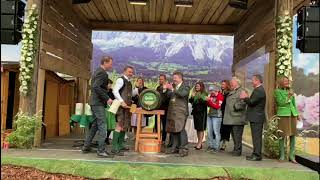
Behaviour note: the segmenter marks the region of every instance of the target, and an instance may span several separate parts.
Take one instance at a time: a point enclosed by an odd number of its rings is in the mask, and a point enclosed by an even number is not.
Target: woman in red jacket
[[[223,101],[224,97],[222,93],[221,92],[219,87],[214,85],[209,87],[210,96],[207,99],[207,105],[210,107],[207,120],[208,134],[208,151],[216,152],[219,151],[220,147],[220,143],[221,137],[220,131],[222,119],[221,105]],[[213,134],[214,132],[215,137],[214,139]]]

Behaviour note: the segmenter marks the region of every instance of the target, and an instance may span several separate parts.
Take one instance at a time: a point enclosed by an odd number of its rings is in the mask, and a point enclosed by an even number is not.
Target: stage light
[[[175,0],[174,2],[175,6],[180,7],[192,7],[193,5],[193,0]]]
[[[133,5],[146,5],[148,2],[148,0],[129,0],[129,3]]]
[[[72,4],[81,4],[88,3],[92,0],[72,0]]]
[[[242,9],[246,10],[247,8],[247,6],[248,0],[230,0],[229,3],[230,6],[235,8]]]

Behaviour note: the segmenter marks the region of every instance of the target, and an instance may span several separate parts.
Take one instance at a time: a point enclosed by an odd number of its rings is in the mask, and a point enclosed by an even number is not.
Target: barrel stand
[[[149,138],[155,139],[161,142],[161,129],[160,124],[161,119],[160,116],[165,114],[164,110],[158,110],[148,111],[138,108],[140,109],[136,109],[135,113],[137,114],[137,129],[135,145],[135,151],[139,152],[138,151],[139,140],[144,139],[151,139]],[[152,133],[154,132],[149,133],[145,132],[142,132],[142,119],[143,115],[157,115],[156,124],[157,122],[157,133]]]

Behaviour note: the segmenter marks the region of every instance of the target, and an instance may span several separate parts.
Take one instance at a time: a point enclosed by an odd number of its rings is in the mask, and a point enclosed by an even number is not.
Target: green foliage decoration
[[[19,76],[20,86],[19,90],[21,94],[25,96],[28,94],[28,90],[31,89],[30,84],[32,81],[33,72],[34,68],[34,60],[36,57],[38,45],[37,41],[38,37],[38,27],[39,17],[37,9],[37,7],[34,3],[28,13],[23,25],[22,36],[22,45],[19,72],[20,70]]]
[[[30,116],[20,111],[16,116],[16,118],[14,122],[14,131],[9,135],[7,139],[10,145],[19,148],[31,148],[33,145],[34,138],[36,129],[41,127],[42,123],[42,116],[38,115],[41,113]]]

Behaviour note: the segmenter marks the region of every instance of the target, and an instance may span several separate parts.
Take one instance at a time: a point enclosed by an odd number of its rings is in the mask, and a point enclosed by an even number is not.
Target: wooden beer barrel
[[[147,90],[142,91],[139,97],[139,103],[141,107],[145,110],[146,110],[150,111],[155,110],[159,108],[161,104],[161,98],[160,93],[155,90],[149,89],[145,89]]]
[[[153,139],[140,139],[139,142],[139,151],[140,153],[153,154],[159,153],[161,149],[161,142],[159,140]]]

